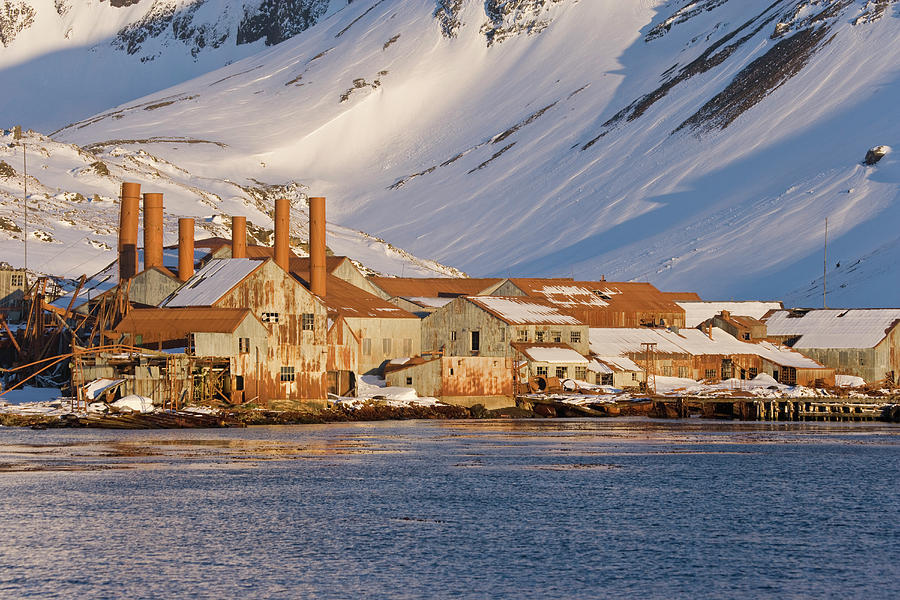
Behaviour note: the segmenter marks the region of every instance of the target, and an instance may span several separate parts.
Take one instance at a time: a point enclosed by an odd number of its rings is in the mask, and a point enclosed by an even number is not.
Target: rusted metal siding
[[[278,313],[278,322],[265,323],[269,331],[267,352],[259,357],[258,394],[262,402],[314,400],[324,401],[326,394],[325,376],[327,359],[326,332],[326,306],[273,261],[268,261],[215,303],[219,307],[248,308],[262,321],[266,321],[263,313]],[[313,331],[303,331],[303,314],[314,314]],[[282,381],[281,367],[293,367],[293,381]]]
[[[339,371],[346,371],[359,372],[360,348],[360,343],[359,339],[344,319],[338,318],[332,325],[327,334],[327,368],[328,372]]]
[[[129,301],[146,306],[156,306],[180,286],[182,282],[156,267],[143,271],[134,277],[129,288]]]
[[[589,333],[587,325],[532,324],[520,325],[511,325],[464,298],[456,298],[452,302],[437,310],[422,320],[422,351],[442,351],[449,356],[472,356],[472,332],[477,330],[479,341],[478,356],[488,356],[511,357],[515,353],[509,342],[522,341],[536,341],[538,332],[543,333],[545,341],[553,341],[553,335],[558,331],[561,342],[568,344],[583,356],[589,352]],[[522,340],[519,335],[521,331],[527,332],[527,340]],[[577,341],[573,341],[573,331],[577,334]],[[454,331],[456,339],[452,339]]]
[[[421,352],[421,331],[422,321],[416,317],[406,318],[365,318],[346,316],[346,321],[360,339],[361,347],[359,358],[359,372],[365,374],[379,371],[385,362],[395,358],[418,356]],[[388,340],[387,345],[383,340]]]
[[[513,362],[512,358],[494,357],[450,357],[446,356],[387,373],[386,379],[390,386],[413,387],[420,396],[433,396],[450,403],[470,406],[480,403],[493,408],[513,405]]]

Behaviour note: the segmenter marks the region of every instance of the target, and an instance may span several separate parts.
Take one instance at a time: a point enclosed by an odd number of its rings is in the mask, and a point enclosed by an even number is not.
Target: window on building
[[[748,341],[752,338],[750,338],[750,334],[749,332],[745,332],[744,334],[743,332],[743,339]]]
[[[11,275],[11,285],[15,287],[23,286],[24,282],[24,275],[16,273]]]
[[[687,378],[688,376],[688,368],[684,366],[679,366],[678,369],[678,376],[681,378]]]
[[[310,313],[302,313],[302,330],[307,331],[314,331],[314,314]]]
[[[134,343],[137,347],[138,346],[142,345],[143,341],[143,335],[141,334],[136,334],[134,337]]]
[[[546,366],[537,366],[536,369],[536,375],[538,376],[542,376],[546,377],[548,374],[548,367]]]
[[[712,380],[716,378],[716,370],[714,369],[706,369],[705,372],[705,379]]]
[[[389,338],[383,338],[382,341],[383,354],[386,355],[390,355],[391,351],[391,339]]]
[[[865,366],[866,364],[864,355],[860,354],[859,357],[859,365],[861,366]]]
[[[556,343],[560,343],[562,338],[562,332],[560,331],[552,331],[550,335],[551,337],[552,342]]]
[[[449,370],[449,375],[454,375],[454,369],[451,367]]]
[[[528,342],[529,340],[528,330],[526,329],[519,329],[517,333],[518,337],[518,341],[523,342]]]
[[[570,342],[576,344],[581,342],[581,332],[579,331],[571,331],[570,334]]]
[[[587,378],[587,368],[578,366],[574,368],[574,376],[576,380],[585,381]]]
[[[280,314],[277,312],[263,312],[262,314],[261,321],[264,323],[279,323],[280,319]]]
[[[282,366],[280,372],[280,382],[295,382],[295,371],[293,366]]]
[[[568,377],[568,368],[566,367],[556,367],[556,377],[559,378],[564,378]]]
[[[238,391],[243,391],[244,389],[244,377],[241,375],[237,375],[239,376],[235,376],[235,390]]]
[[[406,384],[408,385],[412,385],[413,383],[413,378],[411,377],[406,377]]]
[[[470,347],[472,352],[480,352],[480,331],[471,331],[471,342]]]
[[[412,338],[405,338],[403,341],[403,352],[404,356],[412,356]]]
[[[754,367],[748,370],[748,375],[750,379],[754,379],[758,374],[758,369]]]
[[[535,331],[535,341],[538,342],[544,342],[544,340],[545,332],[543,331],[539,330]]]
[[[239,353],[250,353],[250,338],[246,338],[242,337],[243,338],[239,338]]]
[[[450,334],[450,341],[453,342],[457,341],[457,332],[455,331],[451,331]]]
[[[637,374],[636,372],[632,372],[632,380],[635,381],[637,380]]]
[[[672,366],[670,365],[664,365],[666,366],[662,366],[662,375],[665,376],[671,377],[673,372]]]
[[[369,338],[363,338],[361,344],[361,348],[363,356],[371,356],[372,352],[372,340]]]

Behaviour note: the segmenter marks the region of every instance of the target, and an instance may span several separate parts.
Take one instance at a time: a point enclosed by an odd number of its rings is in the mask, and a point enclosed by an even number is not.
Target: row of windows
[[[315,318],[313,313],[303,313],[301,316],[302,330],[307,331],[313,331],[314,329]],[[280,313],[276,312],[263,312],[261,316],[261,322],[266,323],[276,324],[280,323]]]
[[[364,356],[372,356],[372,338],[363,338],[361,344],[361,351]],[[412,356],[412,338],[406,338],[402,340],[402,356]],[[392,338],[382,338],[382,355],[390,355],[392,351]]]
[[[587,376],[587,367],[573,367],[573,375],[575,379],[582,380],[586,380]],[[557,366],[554,372],[557,378],[568,378],[568,367]],[[546,377],[549,373],[549,368],[546,366],[536,366],[536,375]]]
[[[549,331],[537,330],[535,333],[535,342],[546,342],[561,343],[563,339],[563,335],[561,331]],[[519,329],[517,332],[517,341],[524,342],[529,342],[529,329]],[[580,343],[582,339],[581,331],[571,331],[569,335],[569,343]]]

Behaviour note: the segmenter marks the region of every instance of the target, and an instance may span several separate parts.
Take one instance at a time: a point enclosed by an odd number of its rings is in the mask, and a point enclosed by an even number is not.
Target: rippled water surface
[[[252,428],[239,430],[117,431],[0,429],[0,598],[709,598],[900,598],[900,427],[887,425],[803,423],[780,424],[616,419],[605,421],[431,421]]]

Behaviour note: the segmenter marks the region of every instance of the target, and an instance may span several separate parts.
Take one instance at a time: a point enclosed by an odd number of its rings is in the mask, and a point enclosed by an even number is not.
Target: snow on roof
[[[676,304],[685,310],[685,327],[695,327],[700,324],[725,310],[734,315],[745,316],[760,319],[770,310],[781,310],[783,307],[781,302],[773,301],[724,301],[720,302],[714,301],[676,301]]]
[[[587,369],[595,373],[608,374],[613,374],[614,370],[607,365],[602,362],[598,360],[592,360]]]
[[[806,311],[781,310],[774,313],[766,320],[768,335],[775,336],[800,336],[799,340],[793,344],[792,348],[872,348],[884,339],[891,327],[900,320],[900,309],[817,309]]]
[[[522,297],[468,296],[468,300],[490,312],[509,324],[545,324],[582,325],[580,321],[573,317],[561,313],[559,307],[548,302]]]
[[[236,259],[213,259],[165,300],[159,305],[163,307],[211,306],[261,265],[265,261],[247,258]]]
[[[683,329],[676,333],[667,329],[590,328],[590,351],[599,356],[622,356],[629,353],[638,353],[644,351],[643,343],[656,343],[656,353],[667,354],[712,355],[756,355],[776,364],[801,368],[824,368],[819,363],[791,350],[778,347],[768,342],[758,343],[751,343],[740,341],[719,328],[712,328],[713,340],[705,332],[695,329]]]
[[[565,345],[549,345],[545,344],[537,345],[529,345],[522,344],[515,346],[532,361],[538,362],[578,364],[587,364],[589,360],[570,347]]]
[[[598,356],[596,360],[600,361],[616,370],[623,371],[643,372],[643,368],[627,357],[621,356]]]
[[[447,304],[454,299],[451,297],[431,297],[414,296],[410,297],[400,297],[403,299],[415,304],[425,307],[439,308]]]

